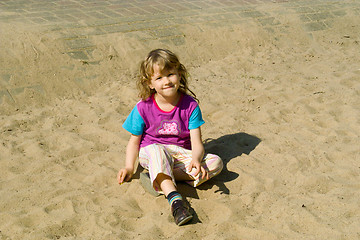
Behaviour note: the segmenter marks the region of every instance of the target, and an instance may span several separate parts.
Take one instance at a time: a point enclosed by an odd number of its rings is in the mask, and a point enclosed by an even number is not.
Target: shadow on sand
[[[204,145],[206,152],[215,154],[221,157],[224,163],[224,167],[222,171],[219,175],[197,187],[197,189],[204,190],[212,188],[215,184],[219,189],[214,192],[221,192],[221,194],[229,194],[230,190],[226,187],[225,183],[232,181],[240,175],[238,173],[227,170],[227,163],[231,161],[232,159],[245,154],[249,155],[257,146],[261,141],[261,139],[255,136],[251,135],[242,132],[240,133],[232,134],[223,136],[217,139],[206,139]],[[186,196],[198,199],[198,195],[196,189],[184,183],[179,183],[179,190]]]
[[[187,184],[183,182],[177,182],[178,191],[185,197],[189,197],[199,199],[197,189],[204,190],[211,189],[215,184],[219,189],[214,192],[219,192],[222,194],[229,194],[230,190],[226,187],[225,183],[235,180],[239,175],[238,173],[227,170],[227,165],[232,159],[245,154],[249,155],[257,146],[261,141],[261,139],[255,136],[244,133],[237,133],[223,136],[217,139],[206,139],[204,145],[206,153],[211,153],[220,156],[223,161],[224,165],[222,172],[217,176],[204,183],[198,187],[194,188]],[[184,200],[186,201],[192,214],[193,214],[193,219],[187,224],[196,224],[201,222],[195,210],[191,206],[191,205],[186,198]],[[144,170],[140,165],[132,179],[139,179],[140,172]]]

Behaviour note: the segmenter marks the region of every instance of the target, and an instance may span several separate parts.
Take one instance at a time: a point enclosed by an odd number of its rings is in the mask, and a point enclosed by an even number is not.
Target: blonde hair
[[[144,100],[145,100],[155,93],[155,90],[150,88],[149,84],[154,73],[154,66],[158,64],[160,68],[160,72],[167,71],[175,69],[177,70],[180,76],[180,85],[179,90],[181,93],[191,95],[197,102],[198,100],[194,92],[191,91],[188,86],[188,80],[189,74],[184,65],[180,63],[179,59],[175,54],[170,51],[166,49],[155,49],[150,52],[144,61],[141,62],[140,67],[140,75],[137,81],[137,86],[139,90],[139,97]]]

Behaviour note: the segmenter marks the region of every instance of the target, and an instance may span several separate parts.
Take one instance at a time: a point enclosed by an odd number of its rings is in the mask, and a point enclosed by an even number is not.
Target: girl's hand
[[[191,172],[194,167],[196,170],[195,174],[193,175],[197,176],[201,171],[202,175],[201,178],[204,179],[204,178],[209,179],[208,173],[204,167],[202,166],[201,165],[199,161],[193,160],[192,160],[189,165],[188,167],[188,171]]]
[[[118,183],[121,184],[125,181],[127,182],[128,181],[132,178],[133,174],[133,170],[132,169],[124,168],[122,169],[120,169],[117,176]]]

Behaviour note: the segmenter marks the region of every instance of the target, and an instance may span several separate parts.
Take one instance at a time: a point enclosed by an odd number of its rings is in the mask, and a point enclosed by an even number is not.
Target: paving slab
[[[135,0],[131,1],[117,0],[26,0],[7,0],[0,2],[0,23],[5,24],[25,24],[40,28],[45,34],[50,33],[57,36],[59,41],[63,42],[64,47],[61,51],[75,59],[90,62],[94,61],[92,53],[96,47],[92,40],[96,36],[103,36],[116,33],[135,33],[145,45],[149,39],[161,42],[171,42],[176,45],[182,45],[187,42],[181,30],[184,25],[228,26],[248,22],[266,30],[270,33],[281,30],[286,31],[287,23],[283,21],[284,16],[296,16],[302,24],[303,30],[309,33],[331,29],[333,22],[350,13],[360,15],[360,0],[345,0],[341,1],[333,0],[179,0]],[[0,73],[0,97],[10,97],[22,89],[31,88],[31,86],[12,86],[8,83],[10,74],[3,69]],[[42,89],[40,85],[35,89]]]

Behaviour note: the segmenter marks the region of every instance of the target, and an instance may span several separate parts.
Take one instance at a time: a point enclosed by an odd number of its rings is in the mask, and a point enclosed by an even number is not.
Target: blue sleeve
[[[199,127],[205,123],[205,121],[203,120],[201,111],[198,105],[193,111],[190,117],[189,122],[189,130],[195,129]]]
[[[145,125],[145,123],[143,119],[138,111],[137,106],[135,106],[130,114],[122,125],[124,129],[128,131],[134,135],[142,135]]]

